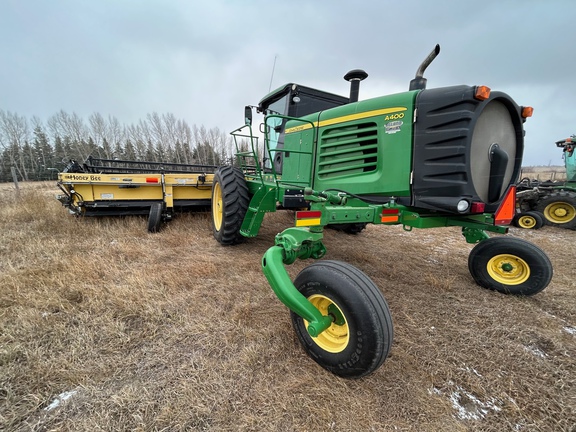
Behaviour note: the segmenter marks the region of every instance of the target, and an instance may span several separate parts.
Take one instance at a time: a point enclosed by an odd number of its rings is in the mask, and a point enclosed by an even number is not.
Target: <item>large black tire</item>
[[[231,245],[241,242],[244,238],[240,233],[240,229],[248,208],[250,200],[248,190],[244,176],[241,170],[237,168],[229,166],[219,168],[215,173],[214,177],[212,191],[212,221],[213,235],[218,242],[223,245]]]
[[[357,234],[364,230],[366,228],[367,224],[368,223],[345,223],[341,224],[331,224],[327,226],[327,227],[335,230],[344,232],[348,234]]]
[[[307,321],[291,311],[292,323],[298,338],[307,354],[322,367],[335,374],[347,378],[359,378],[374,372],[385,360],[390,350],[393,338],[393,326],[390,312],[386,301],[381,292],[371,279],[358,269],[346,263],[335,261],[318,261],[301,271],[294,283],[297,289],[315,305],[324,315],[331,314],[335,317],[335,322],[317,337],[312,339],[307,330]]]
[[[473,248],[468,259],[469,270],[473,278],[480,286],[503,293],[528,296],[536,294],[546,288],[550,282],[553,274],[552,264],[546,254],[539,248],[531,243],[521,239],[506,237],[494,237],[482,241]]]
[[[567,191],[557,191],[539,200],[536,206],[536,210],[542,212],[548,225],[570,229],[576,229],[576,193]]]
[[[162,220],[162,216],[163,204],[161,203],[153,203],[150,208],[148,220],[148,232],[152,233],[156,233],[159,231]]]
[[[525,229],[540,229],[544,225],[545,221],[543,214],[539,212],[535,211],[526,211],[528,212],[523,212],[516,215],[513,220],[512,223],[514,226]]]

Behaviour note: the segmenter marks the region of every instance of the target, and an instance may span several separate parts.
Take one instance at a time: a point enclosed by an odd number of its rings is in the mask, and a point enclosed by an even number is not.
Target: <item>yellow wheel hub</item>
[[[522,228],[529,229],[533,228],[536,224],[536,220],[533,217],[529,216],[521,216],[518,220],[518,225]]]
[[[501,254],[493,257],[487,264],[487,270],[489,274],[496,282],[508,285],[518,285],[527,281],[530,276],[530,267],[524,260],[514,255],[505,254]]]
[[[332,323],[330,327],[321,333],[315,338],[312,339],[319,347],[326,351],[333,353],[338,353],[343,351],[348,345],[350,337],[348,325],[344,317],[343,324]],[[322,295],[312,295],[307,299],[325,316],[329,314],[329,308],[335,308],[343,318],[344,316],[340,308],[331,300],[329,298]],[[304,320],[306,328],[308,328],[308,321]]]
[[[544,213],[548,220],[554,223],[567,223],[573,220],[576,216],[576,210],[571,204],[564,202],[559,201],[550,204],[545,208]]]
[[[217,181],[214,185],[212,200],[212,216],[214,225],[216,230],[220,231],[222,225],[223,215],[223,208],[222,191],[220,185]]]

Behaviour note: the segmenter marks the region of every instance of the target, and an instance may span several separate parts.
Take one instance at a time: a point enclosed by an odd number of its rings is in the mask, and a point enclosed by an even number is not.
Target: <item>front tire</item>
[[[474,247],[470,253],[468,260],[469,271],[476,282],[482,287],[503,293],[528,296],[536,294],[546,288],[551,280],[553,272],[552,265],[546,254],[539,248],[531,243],[521,239],[504,237],[494,237],[482,241]]]
[[[291,311],[293,326],[299,340],[307,354],[322,367],[335,374],[347,378],[359,378],[374,372],[385,360],[390,350],[393,338],[393,326],[390,312],[386,301],[381,292],[371,279],[358,269],[346,263],[335,261],[319,261],[304,269],[296,278],[294,283],[297,289],[315,305],[323,315],[332,315],[334,319],[333,325],[313,339],[307,331],[307,321]]]
[[[544,214],[547,224],[558,227],[569,229],[576,229],[576,192],[559,191],[550,194],[550,195],[543,198],[538,202],[536,209]]]
[[[248,189],[242,171],[236,167],[226,166],[218,169],[214,175],[212,191],[212,225],[214,238],[222,245],[230,245],[238,243],[243,240],[240,230],[250,201]]]

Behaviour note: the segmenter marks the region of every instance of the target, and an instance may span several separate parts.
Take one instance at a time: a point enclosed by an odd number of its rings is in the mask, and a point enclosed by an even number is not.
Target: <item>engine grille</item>
[[[373,121],[359,124],[329,128],[323,130],[320,140],[319,149],[318,176],[323,180],[375,171],[378,163],[378,154],[377,125]]]

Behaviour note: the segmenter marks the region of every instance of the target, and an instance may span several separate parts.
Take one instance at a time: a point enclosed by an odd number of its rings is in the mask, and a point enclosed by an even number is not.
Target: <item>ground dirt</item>
[[[357,236],[326,230],[327,259],[346,261],[364,271],[385,294],[394,320],[395,338],[389,357],[373,375],[357,380],[342,379],[322,369],[304,353],[292,329],[289,312],[274,295],[260,269],[261,256],[274,242],[274,235],[293,224],[293,214],[285,211],[267,215],[259,236],[235,247],[221,247],[212,237],[209,213],[180,214],[154,235],[146,232],[146,218],[74,218],[53,197],[59,190],[51,183],[21,185],[18,197],[12,185],[0,185],[0,430],[11,431],[450,431],[574,431],[576,423],[576,232],[547,227],[535,231],[511,228],[508,235],[529,240],[547,252],[555,269],[550,287],[532,297],[507,296],[478,287],[468,272],[467,258],[472,246],[466,243],[458,228],[404,231],[401,226],[370,226]],[[312,261],[299,261],[288,268],[292,278]]]

